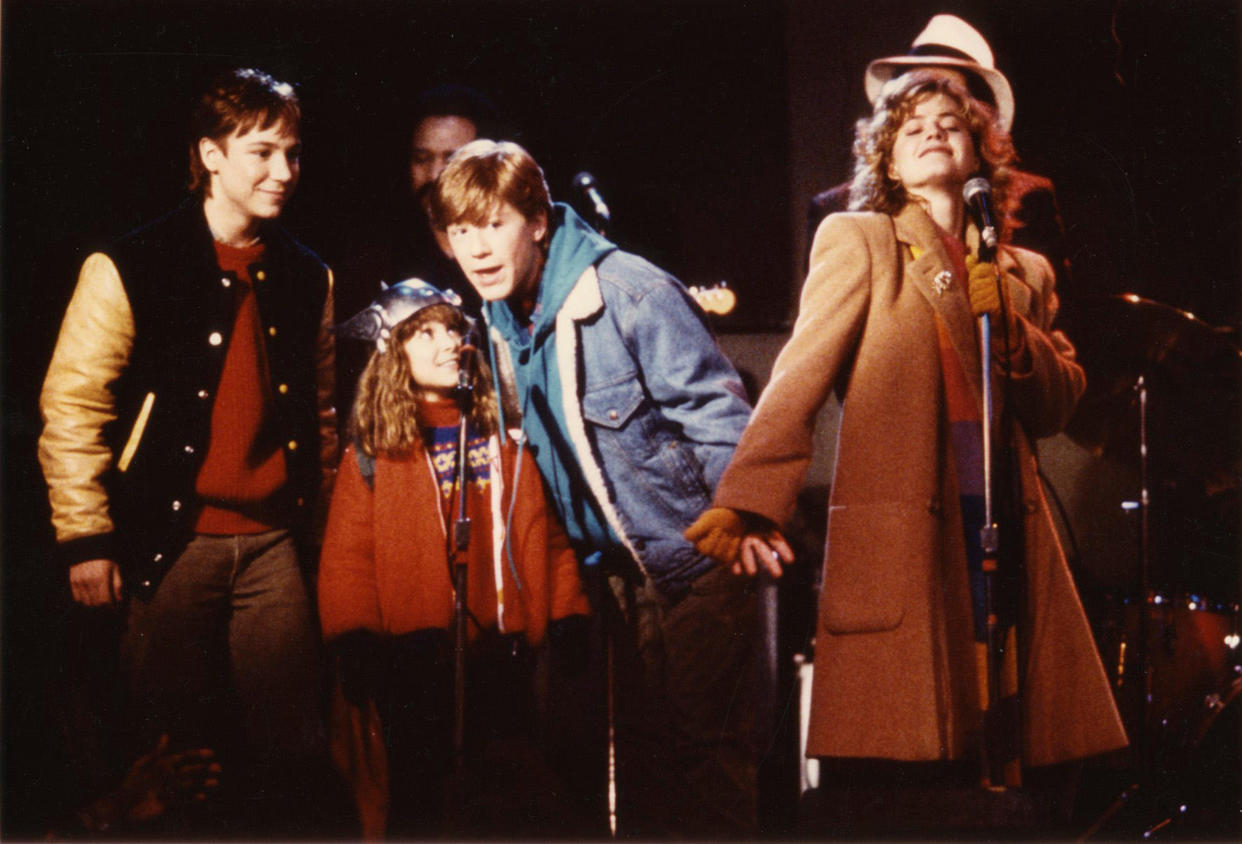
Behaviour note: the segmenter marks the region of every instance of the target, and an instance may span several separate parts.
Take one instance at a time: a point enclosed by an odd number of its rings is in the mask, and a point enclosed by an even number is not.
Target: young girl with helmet
[[[337,679],[333,715],[335,760],[352,787],[366,835],[418,836],[438,833],[443,817],[445,784],[452,764],[454,563],[466,564],[468,663],[467,747],[483,744],[485,737],[523,730],[531,717],[530,649],[542,643],[550,621],[584,615],[588,611],[574,556],[561,525],[546,507],[540,478],[531,458],[500,437],[495,396],[485,361],[464,342],[473,328],[456,295],[412,278],[386,289],[371,306],[337,328],[338,335],[374,341],[376,349],[361,376],[328,520],[317,584],[321,623]],[[462,551],[454,541],[463,485],[470,540]],[[459,444],[464,435],[464,480],[458,473]]]

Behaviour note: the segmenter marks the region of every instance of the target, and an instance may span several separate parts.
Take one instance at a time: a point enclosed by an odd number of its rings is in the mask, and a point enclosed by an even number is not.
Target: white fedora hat
[[[962,70],[979,78],[989,88],[1002,128],[1007,132],[1011,129],[1014,116],[1014,100],[1011,88],[1005,76],[995,69],[991,48],[981,34],[967,22],[953,15],[939,14],[931,18],[924,30],[913,40],[909,54],[878,59],[868,65],[864,80],[865,90],[869,100],[874,104],[887,81],[915,67],[943,67]]]

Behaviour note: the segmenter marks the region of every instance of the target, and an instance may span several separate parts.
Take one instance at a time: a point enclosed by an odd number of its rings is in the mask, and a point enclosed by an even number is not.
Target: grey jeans
[[[307,590],[289,531],[281,530],[252,535],[196,536],[174,563],[149,602],[131,600],[122,652],[128,672],[136,739],[148,747],[160,733],[168,732],[174,745],[210,746],[236,761],[244,774],[264,778],[314,757],[322,751],[323,733],[320,715],[318,647]]]

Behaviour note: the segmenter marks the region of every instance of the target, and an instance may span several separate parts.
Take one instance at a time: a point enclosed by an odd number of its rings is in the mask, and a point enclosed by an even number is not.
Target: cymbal
[[[1227,334],[1183,310],[1130,294],[1075,301],[1072,312],[1065,314],[1065,331],[1075,345],[1088,379],[1086,391],[1066,431],[1076,442],[1094,453],[1139,458],[1138,382],[1141,376],[1148,394],[1148,455],[1156,463],[1201,476],[1236,461],[1241,443],[1239,386],[1242,381],[1242,353]]]
[[[1147,397],[1146,434],[1148,481],[1154,517],[1151,582],[1162,588],[1187,589],[1237,600],[1242,510],[1242,355],[1228,334],[1187,312],[1131,294],[1074,302],[1073,313],[1066,313],[1066,333],[1075,344],[1079,360],[1087,374],[1087,388],[1066,430],[1071,439],[1097,456],[1107,456],[1136,469],[1141,462],[1138,382],[1141,376]]]

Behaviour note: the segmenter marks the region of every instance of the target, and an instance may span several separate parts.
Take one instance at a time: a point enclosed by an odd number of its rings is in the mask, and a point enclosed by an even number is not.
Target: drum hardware
[[[1144,839],[1154,838],[1162,833],[1186,830],[1198,837],[1237,837],[1239,811],[1242,807],[1242,787],[1239,782],[1239,744],[1242,739],[1238,715],[1242,678],[1236,678],[1226,686],[1206,696],[1193,744],[1168,767],[1148,826],[1141,831]]]
[[[1140,569],[1146,553],[1148,584],[1138,584],[1142,571],[1134,572],[1135,595],[1155,589],[1167,592],[1189,590],[1212,595],[1238,597],[1242,544],[1239,540],[1239,514],[1242,510],[1242,401],[1242,355],[1231,332],[1211,326],[1187,312],[1131,294],[1077,299],[1063,310],[1061,323],[1073,342],[1087,377],[1086,389],[1065,431],[1070,439],[1097,457],[1106,456],[1147,473],[1139,484],[1149,497],[1123,503],[1122,507],[1136,516],[1136,533],[1145,530],[1147,543],[1134,558]]]
[[[1087,387],[1065,431],[1073,440],[1097,456],[1107,454],[1127,459],[1139,454],[1135,385],[1141,375],[1158,400],[1147,432],[1159,448],[1151,454],[1165,470],[1179,467],[1197,479],[1207,478],[1222,466],[1234,466],[1239,455],[1237,391],[1242,373],[1242,352],[1235,346],[1229,333],[1211,326],[1187,312],[1131,294],[1078,300],[1063,313],[1064,329],[1074,343],[1078,360],[1087,373]]]
[[[1204,696],[1192,714],[1195,722],[1184,744],[1168,748],[1161,762],[1145,775],[1142,782],[1130,782],[1078,840],[1091,840],[1099,836],[1120,840],[1189,838],[1212,840],[1237,840],[1240,832],[1238,821],[1242,807],[1242,769],[1239,758],[1242,741],[1242,677],[1235,678]]]
[[[1128,806],[1132,804],[1142,789],[1141,784],[1133,783],[1120,791],[1113,801],[1085,832],[1080,835],[1076,840],[1080,842],[1091,840],[1102,830],[1106,828],[1112,820]]]
[[[1116,655],[1118,687],[1142,685],[1145,706],[1152,697],[1146,649],[1158,643],[1147,629],[1166,594],[1182,599],[1215,592],[1237,594],[1239,584],[1236,507],[1230,507],[1242,486],[1242,407],[1237,400],[1242,379],[1242,355],[1228,334],[1184,311],[1131,294],[1081,299],[1066,311],[1066,327],[1087,375],[1087,388],[1065,433],[1094,454],[1138,461],[1139,494],[1120,506],[1138,519],[1137,594],[1154,600],[1139,602],[1136,632]],[[1153,722],[1146,711],[1134,740],[1141,761],[1151,761],[1146,727]],[[1195,548],[1209,532],[1220,540],[1214,545]]]
[[[1176,308],[1130,294],[1076,301],[1065,326],[1087,375],[1087,388],[1065,433],[1096,456],[1108,455],[1138,467],[1139,494],[1120,506],[1136,518],[1137,548],[1136,599],[1121,602],[1104,634],[1103,649],[1133,742],[1133,776],[1083,838],[1089,838],[1107,826],[1116,835],[1121,822],[1147,839],[1217,827],[1232,816],[1235,836],[1239,787],[1220,791],[1213,781],[1238,776],[1239,737],[1208,736],[1229,715],[1236,715],[1242,665],[1238,620],[1240,560],[1237,499],[1242,486],[1242,405],[1237,401],[1242,380],[1242,354],[1229,335]]]

